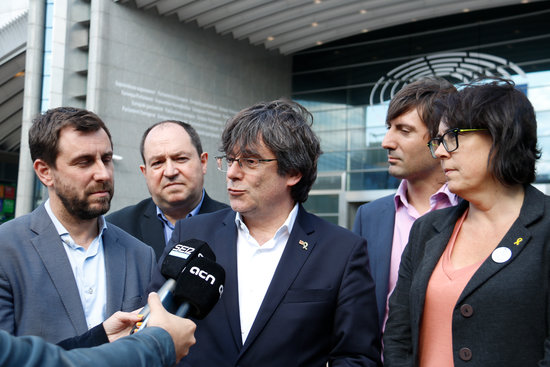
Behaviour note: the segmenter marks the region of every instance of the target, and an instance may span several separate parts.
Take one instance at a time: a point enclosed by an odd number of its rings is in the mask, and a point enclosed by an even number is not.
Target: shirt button
[[[472,351],[468,348],[464,347],[459,350],[459,356],[461,360],[467,361],[471,360],[472,356]]]
[[[90,287],[87,291],[88,294],[93,294],[93,288]]]
[[[460,308],[461,315],[467,318],[468,318],[472,316],[474,311],[472,306],[468,304],[463,304]]]

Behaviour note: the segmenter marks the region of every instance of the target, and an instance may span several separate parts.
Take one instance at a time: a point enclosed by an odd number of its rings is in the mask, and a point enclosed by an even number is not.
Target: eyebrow
[[[164,153],[151,156],[147,161],[157,160],[158,159],[166,157],[166,156],[171,157],[184,156],[188,157],[193,155],[192,152],[180,151],[177,152],[169,154],[164,154]]]
[[[72,164],[83,159],[90,159],[95,160],[96,154],[82,154],[72,158],[69,162]],[[113,155],[113,151],[108,151],[106,152],[101,154],[100,157],[102,158],[108,156],[112,157]]]

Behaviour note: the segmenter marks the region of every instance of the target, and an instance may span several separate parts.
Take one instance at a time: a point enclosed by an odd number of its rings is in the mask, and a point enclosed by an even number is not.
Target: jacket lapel
[[[457,304],[461,303],[463,299],[473,292],[495,274],[513,262],[521,252],[529,243],[532,236],[527,226],[544,215],[544,198],[542,193],[530,186],[526,186],[524,202],[519,216],[496,248],[483,263],[468,283],[458,300]]]
[[[434,270],[446,247],[453,231],[456,222],[468,207],[468,202],[463,201],[447,215],[441,215],[433,222],[432,227],[433,231],[419,240],[427,240],[423,249],[424,253],[421,257],[421,261],[418,267],[415,271],[416,277],[411,285],[410,295],[415,301],[411,303],[411,314],[414,318],[412,321],[413,325],[419,326],[421,320],[428,283]],[[413,328],[413,330],[418,330],[418,328]]]
[[[300,205],[298,214],[291,233],[273,277],[245,343],[241,351],[241,355],[248,349],[261,332],[279,305],[307,259],[314,249],[316,240],[312,235],[314,230],[308,218],[309,214]],[[307,251],[304,250],[304,243],[307,243]]]
[[[72,273],[71,266],[60,238],[43,205],[32,213],[31,224],[31,230],[38,235],[31,239],[31,243],[40,257],[63,304],[66,312],[77,334],[82,334],[88,330],[84,312],[76,282]]]
[[[228,215],[223,219],[221,228],[216,232],[214,243],[210,244],[217,257],[216,261],[224,268],[226,276],[223,295],[220,300],[224,308],[226,314],[225,318],[229,324],[230,329],[233,336],[236,349],[240,350],[242,346],[242,341],[240,325],[240,315],[238,298],[237,255],[236,249],[237,239],[237,229],[234,221],[235,215],[235,211],[229,211]]]
[[[105,263],[107,290],[106,316],[108,317],[117,311],[123,309],[122,307],[124,292],[126,281],[126,256],[125,249],[118,243],[118,237],[115,236],[113,231],[109,231],[108,228],[104,231],[103,238],[103,244]]]
[[[379,309],[380,319],[380,327],[382,327],[386,306],[386,302],[389,284],[389,277],[391,265],[391,257],[395,220],[395,211],[394,196],[383,202],[377,217],[373,221],[367,228],[373,232],[367,235],[367,250],[369,257],[369,265],[371,273],[376,285],[377,305]],[[368,238],[372,238],[376,236],[380,239],[369,241]]]
[[[156,207],[152,199],[150,198],[146,209],[139,218],[139,223],[142,236],[144,242],[151,245],[155,252],[157,259],[161,256],[165,249],[165,243],[166,244],[162,222],[157,218]]]

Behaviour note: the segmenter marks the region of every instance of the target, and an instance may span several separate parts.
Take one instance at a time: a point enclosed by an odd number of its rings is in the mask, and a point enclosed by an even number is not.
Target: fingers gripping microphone
[[[169,312],[174,313],[178,304],[174,303],[173,295],[176,285],[176,280],[189,262],[198,257],[203,257],[211,259],[215,261],[215,255],[206,242],[196,239],[190,239],[175,245],[165,258],[161,267],[161,273],[167,280],[157,292],[163,305]],[[146,304],[141,313],[144,317],[143,321],[139,327],[135,326],[130,333],[134,333],[146,327],[149,319],[150,309]]]
[[[205,257],[197,257],[189,262],[188,265],[180,275],[177,280],[174,292],[174,299],[177,304],[181,304],[175,314],[181,317],[192,317],[198,319],[202,319],[209,313],[219,300],[222,294],[225,281],[225,272],[222,266],[211,260]]]

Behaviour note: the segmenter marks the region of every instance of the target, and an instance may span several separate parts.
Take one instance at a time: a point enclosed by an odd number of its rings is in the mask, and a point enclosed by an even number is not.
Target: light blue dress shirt
[[[70,263],[78,289],[86,319],[88,328],[92,328],[105,320],[106,316],[107,288],[105,263],[102,236],[107,227],[103,216],[98,217],[99,234],[91,243],[87,250],[75,242],[66,229],[56,217],[53,213],[48,199],[45,204],[45,208],[56,229],[59,234]]]

